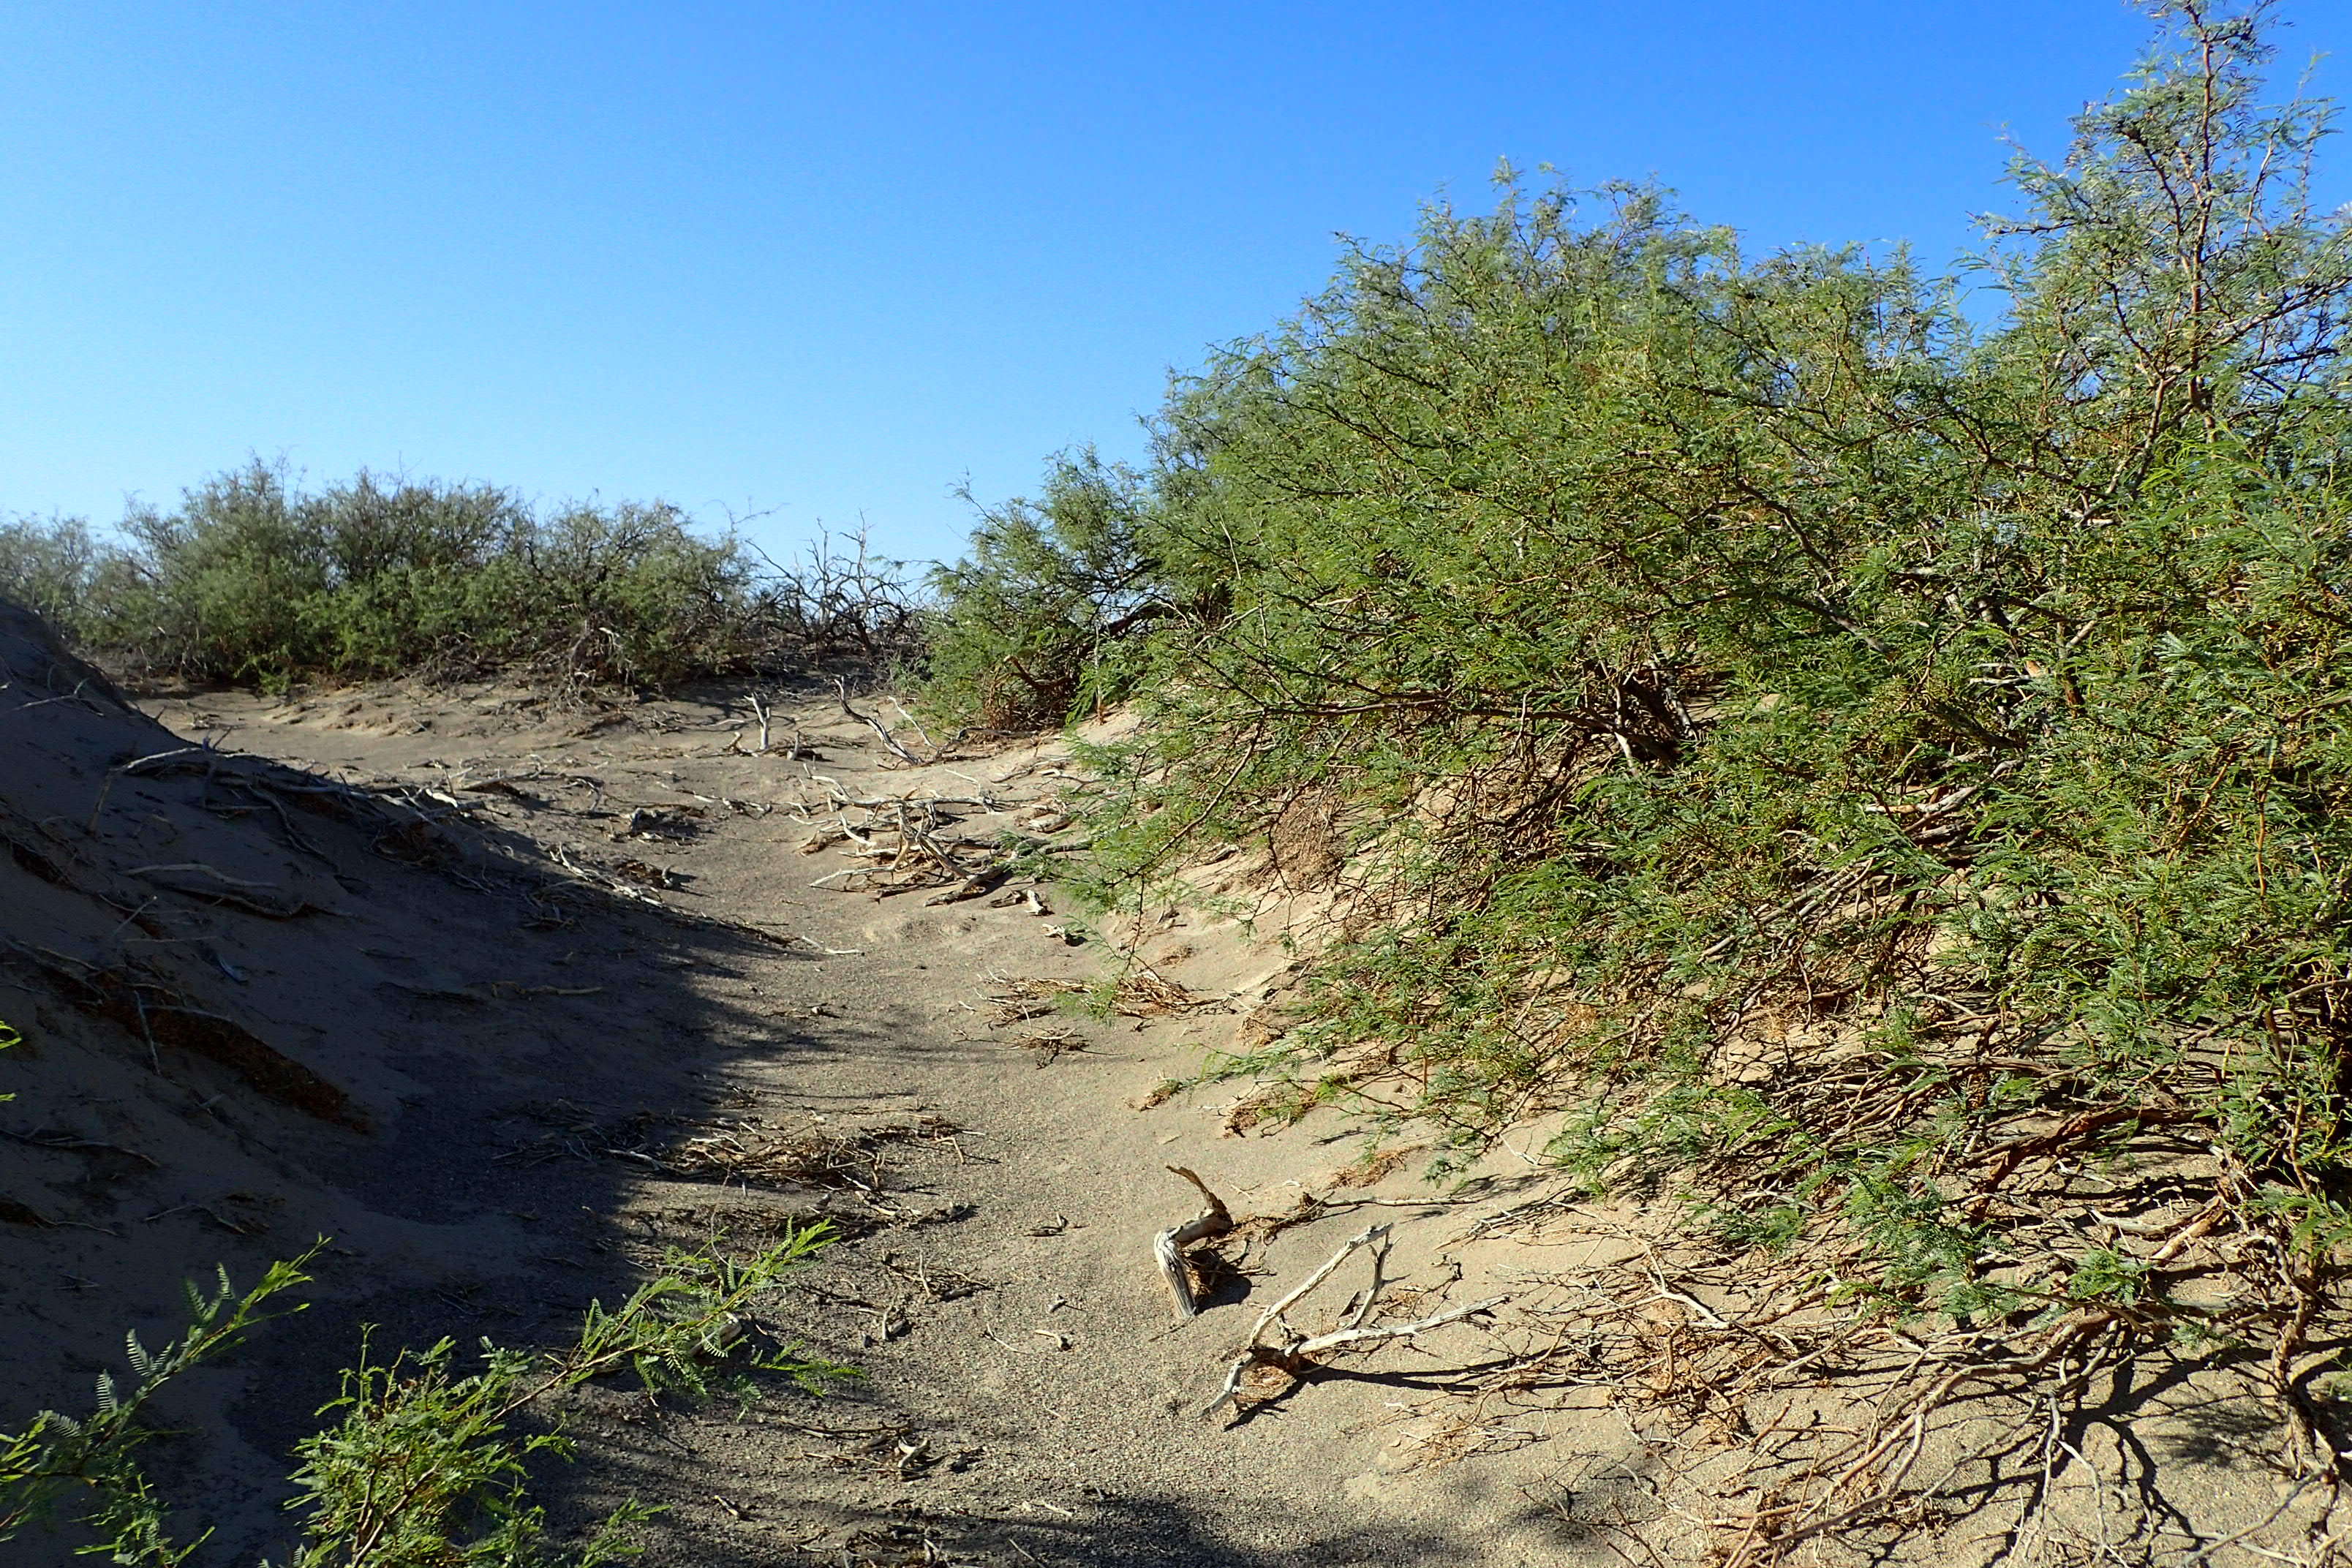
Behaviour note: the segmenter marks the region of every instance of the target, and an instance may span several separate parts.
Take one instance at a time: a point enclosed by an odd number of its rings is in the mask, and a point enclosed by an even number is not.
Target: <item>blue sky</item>
[[[710,520],[765,511],[750,531],[772,547],[864,521],[894,554],[953,554],[969,519],[953,486],[994,498],[1030,487],[1048,452],[1084,440],[1131,456],[1169,370],[1269,322],[1330,274],[1336,232],[1399,239],[1433,194],[1482,205],[1496,160],[1552,163],[1574,182],[1655,175],[1755,245],[1910,239],[1933,261],[1968,242],[1967,215],[2002,205],[2003,132],[2056,153],[2069,113],[2111,89],[2147,34],[2120,0],[1562,0],[1554,4],[255,4],[16,0],[0,13],[0,511],[117,517],[127,493],[168,504],[182,487],[257,452],[330,479],[363,466],[508,483],[539,499],[664,496]],[[2352,44],[2352,0],[2289,0],[2283,66]],[[2328,63],[2319,89],[2347,91],[2347,67]]]

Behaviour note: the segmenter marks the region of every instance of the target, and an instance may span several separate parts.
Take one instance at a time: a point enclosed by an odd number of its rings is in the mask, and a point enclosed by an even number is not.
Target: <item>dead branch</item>
[[[1508,1301],[1508,1296],[1500,1296],[1449,1310],[1405,1324],[1349,1327],[1303,1341],[1287,1352],[1295,1358],[1308,1358],[1334,1349],[1408,1337],[1490,1310]],[[1369,1295],[1364,1307],[1370,1308]]]
[[[1191,1220],[1156,1235],[1153,1245],[1155,1258],[1175,1299],[1179,1317],[1189,1318],[1198,1315],[1199,1306],[1192,1290],[1190,1268],[1183,1256],[1183,1248],[1227,1234],[1234,1227],[1228,1207],[1192,1170],[1171,1165],[1166,1168],[1201,1191],[1206,1205],[1201,1214]]]
[[[305,914],[330,912],[306,900],[298,900],[286,903],[272,902],[256,894],[279,892],[276,885],[237,879],[200,861],[132,868],[128,874],[154,881],[171,890],[272,920],[291,920]],[[210,878],[215,885],[189,886],[187,878]]]
[[[1260,1318],[1250,1334],[1248,1343],[1253,1346],[1259,1345],[1267,1329],[1277,1321],[1287,1309],[1296,1304],[1330,1277],[1355,1252],[1367,1247],[1384,1247],[1392,1227],[1386,1223],[1369,1227],[1347,1242],[1301,1284],[1270,1306]]]
[[[894,737],[890,731],[879,719],[858,710],[850,702],[845,679],[837,677],[835,681],[842,709],[847,716],[872,728],[887,749],[908,765],[920,766],[926,761],[909,751]]]
[[[1334,1350],[1404,1339],[1494,1310],[1510,1298],[1501,1295],[1399,1324],[1369,1325],[1366,1321],[1385,1280],[1385,1263],[1391,1226],[1385,1224],[1371,1226],[1344,1243],[1334,1255],[1261,1315],[1242,1351],[1229,1367],[1219,1394],[1202,1412],[1211,1415],[1237,1399],[1251,1367],[1267,1364],[1297,1377],[1314,1357]],[[1284,1321],[1284,1314],[1326,1281],[1356,1252],[1370,1248],[1373,1258],[1373,1280],[1343,1327],[1319,1335],[1300,1335]],[[1284,1342],[1269,1344],[1266,1331],[1280,1324]]]
[[[1003,880],[1003,874],[1001,869],[989,868],[970,875],[964,881],[925,900],[927,907],[943,906],[963,901],[978,897],[992,889]]]
[[[814,809],[834,810],[856,809],[873,811],[894,808],[903,805],[929,807],[958,806],[986,812],[998,812],[1007,809],[1004,803],[988,796],[964,797],[932,795],[890,795],[855,799],[833,785],[828,802],[822,808],[814,808],[804,805],[795,809],[805,812]],[[832,780],[817,780],[831,785]]]
[[[127,875],[153,878],[168,874],[196,874],[207,876],[223,884],[242,889],[264,891],[278,891],[276,885],[235,878],[204,862],[188,862],[166,865],[155,865],[131,868]]]

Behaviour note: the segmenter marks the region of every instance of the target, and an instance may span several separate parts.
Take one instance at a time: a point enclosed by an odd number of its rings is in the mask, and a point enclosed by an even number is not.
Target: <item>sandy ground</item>
[[[1213,1050],[1260,1038],[1291,967],[1276,918],[1245,927],[1171,910],[1153,921],[1138,966],[1079,921],[1055,887],[1014,879],[942,903],[940,879],[894,872],[834,829],[896,820],[837,800],[927,799],[910,822],[941,847],[1073,837],[1054,804],[1075,782],[1054,742],[905,764],[824,686],[776,693],[766,752],[740,693],[579,710],[500,688],[121,699],[0,610],[0,1015],[29,1037],[0,1068],[16,1101],[0,1106],[0,1359],[9,1410],[82,1407],[128,1327],[158,1340],[179,1318],[179,1283],[225,1263],[240,1280],[323,1235],[313,1306],[171,1397],[165,1412],[190,1433],[153,1449],[184,1521],[219,1527],[198,1563],[283,1559],[285,1458],[372,1323],[377,1345],[560,1340],[591,1299],[614,1300],[670,1246],[749,1241],[817,1216],[845,1235],[773,1311],[773,1327],[866,1373],[821,1400],[784,1391],[750,1410],[650,1402],[621,1386],[586,1390],[568,1414],[586,1457],[542,1476],[540,1495],[568,1528],[633,1495],[663,1504],[647,1560],[662,1563],[1556,1564],[1708,1561],[1705,1488],[1673,1492],[1673,1422],[1630,1423],[1601,1365],[1503,1397],[1560,1281],[1653,1269],[1643,1219],[1563,1203],[1522,1129],[1465,1185],[1442,1192],[1321,1114],[1279,1132],[1250,1128],[1238,1085],[1163,1093]],[[1894,1555],[1915,1561],[2188,1561],[2185,1543],[2275,1515],[2284,1487],[2256,1459],[2270,1428],[2242,1402],[2199,1424],[2147,1396],[2072,1445],[2087,1453],[2074,1531],[1938,1531]],[[1499,1311],[1341,1355],[1243,1415],[1210,1407],[1257,1314],[1370,1224],[1394,1227],[1377,1326],[1504,1296]],[[1201,1206],[1170,1165],[1197,1171],[1243,1220],[1197,1318],[1178,1318],[1150,1243]],[[1129,1017],[1013,1005],[1046,985],[1124,975],[1151,981]],[[1307,1332],[1336,1328],[1366,1279],[1360,1255],[1291,1315]],[[1663,1278],[1645,1322],[1703,1335],[1714,1310]],[[2113,1543],[2103,1462],[2141,1493],[2137,1557]],[[826,1171],[781,1178],[748,1156],[778,1146],[828,1151]],[[64,1538],[17,1543],[10,1562],[68,1561]],[[1531,1211],[1576,1223],[1497,1225]]]
[[[231,1415],[237,1440],[162,1444],[158,1469],[200,1496],[224,1563],[286,1550],[271,1479],[369,1322],[381,1344],[479,1335],[545,1341],[667,1246],[829,1214],[849,1233],[778,1313],[814,1351],[866,1371],[831,1398],[687,1412],[596,1389],[573,1415],[594,1458],[546,1478],[553,1512],[575,1521],[626,1494],[664,1502],[649,1560],[699,1564],[847,1560],[1239,1564],[1614,1561],[1528,1486],[1542,1470],[1522,1459],[1424,1468],[1414,1415],[1450,1373],[1496,1354],[1475,1322],[1363,1355],[1242,1421],[1204,1413],[1259,1309],[1369,1223],[1455,1219],[1409,1171],[1340,1191],[1325,1217],[1223,1248],[1240,1266],[1194,1320],[1177,1319],[1150,1240],[1201,1206],[1168,1165],[1195,1168],[1242,1216],[1288,1212],[1357,1160],[1334,1126],[1254,1139],[1223,1131],[1234,1091],[1188,1092],[1139,1110],[1163,1079],[1190,1076],[1287,968],[1278,946],[1169,926],[1155,971],[1187,994],[1182,1011],[1101,1021],[1063,1011],[992,1027],[991,999],[1016,982],[1098,978],[1104,944],[1074,936],[1059,895],[933,905],[929,888],[877,897],[835,847],[810,855],[800,805],[841,795],[986,799],[927,813],[939,833],[978,838],[1044,822],[1066,781],[1053,749],[1017,749],[907,768],[821,689],[784,697],[768,754],[718,700],[556,712],[512,691],[369,691],[282,702],[228,693],[145,702],[160,728],[90,689],[6,721],[11,963],[0,974],[0,1012],[32,1037],[12,1076],[4,1189],[42,1220],[0,1238],[40,1255],[7,1289],[15,1404],[77,1405],[129,1325],[159,1338],[173,1321],[179,1281],[225,1261],[238,1278],[324,1234],[317,1306],[194,1384]],[[648,1169],[700,1137],[750,1141],[815,1131],[856,1139],[868,1193]],[[443,821],[409,844],[380,824],[281,812],[285,796],[226,782],[263,758],[393,795]],[[1391,1261],[1396,1298],[1425,1314],[1455,1299],[1460,1266],[1427,1225]],[[240,1018],[257,1039],[246,1052],[139,1037],[139,1009]],[[1352,1274],[1297,1314],[1304,1328],[1334,1327]],[[124,775],[120,765],[195,742],[203,752]]]

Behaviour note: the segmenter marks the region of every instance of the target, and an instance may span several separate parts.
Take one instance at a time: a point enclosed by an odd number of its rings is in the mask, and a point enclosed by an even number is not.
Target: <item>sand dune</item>
[[[871,1373],[835,1398],[752,1411],[643,1411],[624,1389],[592,1389],[576,1415],[590,1457],[547,1485],[558,1516],[578,1520],[627,1492],[667,1503],[652,1561],[766,1563],[783,1547],[847,1542],[855,1560],[923,1561],[924,1540],[982,1562],[1463,1562],[1543,1527],[1523,1497],[1465,1472],[1412,1472],[1396,1424],[1416,1385],[1354,1377],[1239,1429],[1203,1416],[1267,1279],[1307,1268],[1381,1210],[1339,1209],[1252,1246],[1208,1313],[1177,1321],[1149,1240],[1196,1205],[1166,1164],[1195,1165],[1242,1211],[1291,1212],[1353,1149],[1225,1135],[1232,1092],[1132,1110],[1261,1002],[1282,957],[1224,936],[1165,966],[1184,1004],[1104,1023],[1060,1012],[991,1028],[1044,983],[1094,979],[1101,945],[1070,945],[1066,913],[1008,887],[949,904],[928,884],[891,893],[834,845],[811,855],[798,805],[885,795],[986,800],[924,813],[936,837],[979,838],[1057,822],[1051,748],[904,768],[821,687],[787,699],[768,755],[728,749],[740,725],[716,701],[553,712],[521,691],[372,689],[283,703],[217,692],[131,705],[14,612],[0,626],[0,804],[1,1016],[25,1030],[0,1117],[0,1191],[8,1200],[5,1358],[18,1405],[77,1408],[131,1325],[153,1339],[175,1321],[182,1281],[225,1263],[239,1279],[325,1235],[316,1300],[169,1407],[195,1436],[156,1447],[158,1476],[221,1531],[218,1562],[283,1551],[282,1458],[370,1321],[384,1344],[489,1333],[513,1343],[559,1336],[592,1296],[614,1297],[665,1244],[764,1234],[793,1215],[832,1215],[848,1235],[784,1310],[813,1347]],[[1405,1363],[1475,1360],[1478,1328],[1465,1324]]]
[[[1203,871],[1256,914],[1247,924],[1169,910],[1104,942],[1048,884],[1004,874],[995,849],[1068,841],[1059,742],[908,764],[823,682],[774,695],[767,750],[740,692],[563,710],[521,689],[379,687],[278,699],[212,691],[126,698],[16,610],[0,610],[0,1016],[26,1036],[0,1067],[0,1364],[10,1424],[42,1405],[79,1410],[130,1328],[159,1340],[179,1321],[181,1282],[224,1264],[242,1281],[324,1236],[310,1309],[169,1394],[153,1469],[184,1525],[218,1527],[200,1563],[284,1557],[287,1456],[373,1323],[377,1344],[561,1342],[591,1299],[615,1300],[672,1246],[753,1244],[795,1221],[829,1217],[845,1237],[773,1310],[772,1329],[868,1375],[831,1394],[695,1410],[593,1385],[566,1412],[584,1455],[539,1486],[559,1524],[574,1529],[628,1495],[667,1506],[646,1538],[654,1563],[1457,1564],[1704,1560],[1744,1453],[1711,1391],[1738,1376],[1720,1313],[1785,1311],[1670,1268],[1663,1214],[1586,1205],[1533,1155],[1548,1129],[1518,1129],[1457,1187],[1431,1187],[1411,1140],[1372,1158],[1328,1111],[1277,1132],[1246,1084],[1168,1092],[1213,1049],[1262,1044],[1284,1026],[1292,956],[1278,940],[1328,910],[1247,854]],[[2254,1408],[2209,1371],[2076,1436],[2068,1529],[2110,1528],[2106,1474],[2230,1530],[2278,1511],[2240,1453],[2261,1431],[2197,1413]],[[1390,1226],[1381,1297],[1360,1314],[1364,1254],[1290,1312],[1298,1335],[1412,1321],[1498,1299],[1491,1313],[1244,1376],[1240,1405],[1212,1405],[1261,1312],[1372,1225]],[[1199,1253],[1204,1311],[1179,1319],[1150,1244],[1201,1206],[1170,1165],[1199,1172],[1240,1224]],[[1906,1561],[1992,1562],[2001,1531],[1952,1528],[1894,1552]],[[68,1562],[68,1534],[15,1543],[10,1563]],[[1072,993],[1122,982],[1108,1017],[1068,1009]]]

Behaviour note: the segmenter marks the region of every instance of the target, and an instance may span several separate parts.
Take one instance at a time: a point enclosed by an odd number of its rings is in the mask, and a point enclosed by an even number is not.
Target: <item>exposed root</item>
[[[113,1022],[143,1046],[151,1067],[161,1074],[164,1049],[183,1050],[222,1066],[263,1098],[329,1122],[362,1131],[370,1130],[366,1115],[343,1089],[271,1045],[232,1018],[191,1005],[184,994],[136,963],[100,964],[13,941],[9,946],[45,973],[75,1009]]]
[[[1374,1225],[1345,1243],[1331,1258],[1261,1315],[1239,1355],[1229,1367],[1222,1390],[1202,1414],[1214,1415],[1229,1404],[1243,1405],[1246,1381],[1256,1369],[1273,1369],[1284,1388],[1310,1370],[1315,1358],[1335,1352],[1404,1339],[1494,1310],[1510,1299],[1500,1295],[1401,1323],[1370,1324],[1367,1321],[1386,1281],[1385,1265],[1390,1245],[1391,1226]],[[1327,1280],[1356,1252],[1370,1249],[1373,1279],[1345,1323],[1336,1330],[1315,1335],[1302,1334],[1289,1325],[1285,1314]],[[1269,1342],[1268,1331],[1279,1330],[1279,1338]]]
[[[1906,1319],[1835,1291],[1841,1263],[1814,1249],[1769,1259],[1597,1224],[1573,1226],[1616,1258],[1531,1289],[1505,1327],[1518,1353],[1468,1379],[1422,1443],[1432,1459],[1518,1447],[1562,1406],[1613,1405],[1635,1441],[1657,1505],[1715,1540],[1710,1559],[1730,1568],[1880,1559],[1900,1541],[1916,1550],[1948,1525],[2011,1542],[2000,1560],[2042,1563],[2239,1560],[2159,1491],[2140,1447],[2091,1443],[2166,1408],[2139,1409],[2149,1394],[2199,1378],[2186,1417],[2221,1422],[2291,1496],[2268,1519],[2229,1533],[2255,1561],[2333,1562],[2331,1540],[2347,1463],[2345,1432],[2330,1401],[2305,1392],[2336,1360],[2333,1340],[2315,1342],[2309,1282],[2284,1267],[2268,1291],[2231,1305],[2232,1323],[2271,1322],[2267,1366],[2211,1339],[2221,1317],[2167,1300],[2161,1269],[2211,1274],[2260,1249],[2284,1262],[2297,1255],[2276,1223],[2231,1226],[2219,1198],[2146,1228],[2147,1289],[2101,1300],[2039,1299],[1986,1321]],[[1555,1221],[1566,1209],[1543,1201],[1521,1206],[1518,1223]],[[1227,1389],[1246,1395],[1241,1375],[1271,1360],[1255,1342]],[[2100,1464],[2144,1468],[2101,1479]]]

